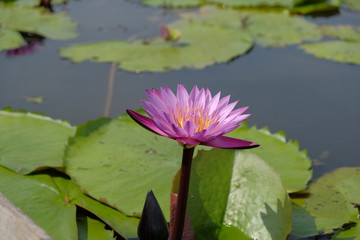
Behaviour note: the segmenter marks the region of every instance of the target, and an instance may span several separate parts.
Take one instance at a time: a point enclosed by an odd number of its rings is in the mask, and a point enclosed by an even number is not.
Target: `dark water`
[[[145,98],[144,89],[157,88],[166,84],[174,90],[179,82],[190,88],[195,84],[201,87],[209,87],[214,93],[222,90],[222,94],[231,94],[233,100],[240,99],[240,106],[250,105],[251,116],[249,123],[261,126],[269,126],[272,133],[284,129],[288,138],[299,140],[302,149],[307,149],[311,158],[321,161],[323,165],[314,167],[316,177],[339,166],[360,166],[359,148],[360,124],[360,67],[318,59],[304,53],[295,46],[268,49],[256,46],[250,53],[227,64],[220,64],[201,70],[183,70],[164,73],[145,73],[141,74],[129,73],[119,70],[116,74],[113,101],[110,115],[115,116],[124,112],[126,108],[135,109],[141,107],[139,100]],[[55,7],[55,11],[67,11],[79,24],[79,38],[67,41],[55,41],[47,40],[33,54],[15,57],[7,57],[4,52],[0,53],[0,107],[10,106],[15,109],[24,109],[29,111],[42,112],[52,117],[68,120],[73,124],[79,124],[103,116],[108,80],[111,64],[85,62],[76,64],[60,58],[57,52],[58,48],[77,43],[110,40],[122,40],[151,37],[159,35],[159,25],[174,20],[176,15],[161,9],[145,7],[135,1],[111,0],[70,1],[66,6]],[[360,25],[360,14],[342,9],[340,15],[329,18],[322,17],[310,20],[323,24],[343,23]],[[40,104],[28,103],[23,96],[45,96],[45,101]]]

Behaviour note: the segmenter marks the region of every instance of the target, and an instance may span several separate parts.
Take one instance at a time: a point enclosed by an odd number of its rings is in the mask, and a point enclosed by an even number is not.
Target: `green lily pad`
[[[293,4],[293,0],[208,0],[208,2],[222,4],[226,6],[237,7],[288,7],[288,8],[292,6]]]
[[[166,218],[169,219],[171,180],[176,172],[180,167],[182,149],[175,141],[154,134],[144,129],[136,123],[129,116],[123,115],[110,121],[103,119],[81,126],[68,149],[65,163],[67,168],[67,172],[71,177],[80,187],[84,191],[88,193],[93,197],[114,207],[131,216],[140,216],[148,190],[152,189]]]
[[[98,220],[85,216],[87,215],[82,215],[77,217],[78,236],[78,240],[115,240],[113,236],[113,231],[105,229],[105,224]]]
[[[306,52],[315,56],[315,57],[329,59],[327,60],[332,60],[337,62],[355,64],[360,65],[360,42],[335,41],[327,41],[318,43],[301,45],[300,48]]]
[[[15,0],[13,3],[14,6],[27,7],[35,7],[39,6],[39,0]],[[53,5],[57,5],[64,4],[68,1],[66,0],[51,0],[51,4]]]
[[[322,34],[318,30],[316,25],[311,23],[303,18],[282,13],[272,13],[239,11],[231,9],[218,9],[220,8],[206,6],[206,7],[201,8],[198,14],[192,14],[182,15],[183,17],[192,21],[199,22],[206,24],[225,27],[242,31],[250,35],[256,43],[266,47],[277,47],[292,44],[297,44],[306,41],[316,41],[322,38]]]
[[[348,41],[360,41],[360,27],[356,27],[348,25],[339,25],[335,26],[329,25],[323,25],[319,27],[320,29],[324,34],[325,35],[330,37]]]
[[[54,240],[73,239],[77,239],[78,233],[76,223],[76,206],[79,206],[93,213],[106,223],[125,237],[135,237],[138,220],[136,219],[127,217],[121,213],[83,194],[72,181],[60,176],[52,176],[45,174],[40,174],[28,176],[23,176],[15,173],[1,166],[0,167],[0,191],[10,200],[47,232]]]
[[[6,111],[0,111],[0,164],[10,169],[22,174],[27,174],[37,169],[47,167],[55,167],[59,168],[63,167],[63,157],[68,138],[74,135],[75,129],[66,122],[58,120],[54,120],[48,117],[30,113]]]
[[[23,38],[18,32],[6,29],[1,29],[0,27],[0,51],[3,50],[16,48],[25,44],[25,42]]]
[[[260,147],[253,149],[252,152],[259,156],[279,173],[283,183],[288,192],[294,192],[302,190],[306,188],[308,181],[312,178],[311,162],[305,150],[301,151],[299,149],[299,143],[296,141],[287,141],[284,132],[280,132],[272,134],[267,128],[258,129],[254,126],[250,128],[245,125],[242,127],[238,128],[229,134],[228,135],[232,137],[253,141],[259,143]]]
[[[360,181],[360,167],[351,167],[353,168],[343,167],[335,170],[325,175],[312,184],[309,189],[310,195],[308,198],[304,198],[292,199],[295,205],[294,210],[294,215],[293,219],[294,223],[293,230],[295,236],[301,237],[314,235],[320,232],[332,232],[334,228],[337,228],[348,222],[356,222],[359,212],[353,205],[353,203],[360,203],[360,195],[358,191],[358,184]]]
[[[291,12],[303,14],[308,14],[326,12],[333,12],[338,10],[341,6],[341,0],[321,0],[311,1],[305,0],[301,0],[299,1],[295,1],[297,2],[293,8],[292,7]]]
[[[190,186],[188,205],[188,213],[191,220],[191,224],[196,233],[196,239],[217,239],[221,240],[228,239],[260,239],[264,240],[283,239],[291,232],[291,205],[287,194],[277,173],[269,166],[257,156],[249,151],[242,151],[218,149],[214,149],[210,151],[199,151],[197,156],[194,158]]]
[[[114,62],[118,63],[120,68],[129,71],[137,72],[148,71],[154,72],[178,69],[186,67],[191,68],[200,69],[213,64],[221,62],[226,62],[236,57],[246,53],[252,46],[252,41],[247,35],[239,31],[213,26],[205,26],[201,24],[191,23],[182,24],[178,30],[181,31],[181,38],[176,42],[166,41],[159,38],[146,41],[125,42],[121,41],[106,42],[78,45],[61,49],[60,54],[64,57],[69,58],[76,62],[87,60],[92,60],[98,62]]]
[[[360,11],[360,1],[358,0],[343,0],[343,1],[346,5],[346,6],[352,10],[356,11]]]
[[[170,7],[172,8],[181,7],[179,8],[186,7],[194,7],[199,5],[205,1],[202,0],[142,0],[142,1],[145,5],[154,6]]]
[[[334,235],[331,239],[332,240],[360,240],[360,221],[357,221],[356,225],[354,226],[349,227],[349,229],[340,230],[340,231],[335,234]]]
[[[22,31],[37,34],[52,39],[62,40],[76,37],[77,35],[75,31],[77,24],[69,18],[67,14],[63,13],[57,13],[55,14],[49,13],[39,8],[20,7],[16,7],[11,5],[5,5],[0,3],[0,24],[3,29],[7,29],[17,31]]]

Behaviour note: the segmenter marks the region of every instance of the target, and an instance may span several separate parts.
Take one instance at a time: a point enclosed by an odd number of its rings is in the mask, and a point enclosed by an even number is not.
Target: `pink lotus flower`
[[[242,122],[248,118],[251,114],[243,114],[249,107],[244,107],[233,110],[238,101],[229,104],[230,95],[220,99],[220,91],[213,98],[209,89],[199,89],[195,85],[189,94],[184,86],[179,83],[176,95],[166,86],[159,91],[155,89],[146,91],[149,101],[141,101],[144,106],[146,111],[150,118],[130,110],[126,112],[138,123],[149,130],[159,135],[173,139],[188,148],[198,145],[204,145],[212,147],[227,148],[250,148],[260,146],[256,143],[247,141],[223,136],[241,125]]]

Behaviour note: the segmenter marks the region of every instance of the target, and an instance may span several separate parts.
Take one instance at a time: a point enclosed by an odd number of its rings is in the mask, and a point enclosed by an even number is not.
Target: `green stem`
[[[181,240],[182,238],[184,226],[186,212],[186,208],[188,195],[189,186],[192,160],[195,147],[188,148],[184,147],[183,150],[182,164],[181,166],[180,179],[178,195],[177,201],[176,208],[175,218],[170,240]]]

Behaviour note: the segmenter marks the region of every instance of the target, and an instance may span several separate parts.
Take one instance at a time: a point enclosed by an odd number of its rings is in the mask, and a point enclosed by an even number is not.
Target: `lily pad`
[[[283,183],[288,192],[294,192],[302,190],[306,188],[308,182],[311,178],[312,174],[311,166],[311,162],[305,150],[301,151],[299,149],[299,143],[296,141],[286,141],[285,132],[280,132],[272,134],[267,128],[258,129],[254,126],[250,128],[245,125],[239,128],[227,135],[237,138],[254,141],[260,143],[260,147],[253,149],[252,152],[259,156],[279,173]]]
[[[5,5],[0,3],[0,24],[3,29],[7,29],[17,31],[22,31],[37,34],[52,39],[62,40],[76,37],[77,35],[75,31],[77,24],[69,18],[67,14],[63,13],[58,13],[54,14],[46,12],[40,8],[17,7],[10,5]]]
[[[324,34],[325,35],[330,37],[348,41],[360,41],[360,27],[356,27],[348,25],[339,25],[335,26],[329,25],[323,25],[319,27],[320,29]]]
[[[332,60],[338,62],[354,64],[360,65],[360,42],[335,41],[327,41],[318,43],[301,45],[300,48],[306,52],[315,56],[315,57],[329,59],[327,60]]]
[[[201,24],[191,23],[182,24],[178,30],[181,31],[181,38],[176,42],[166,41],[159,38],[146,41],[125,42],[121,41],[105,42],[79,45],[61,49],[60,54],[64,57],[69,58],[76,62],[87,60],[91,60],[99,62],[114,62],[118,63],[120,68],[129,71],[137,72],[148,71],[154,72],[178,69],[186,67],[191,68],[200,69],[213,64],[221,62],[226,62],[236,57],[246,53],[252,46],[252,41],[247,35],[239,31],[215,26],[205,26]]]
[[[154,6],[170,7],[172,8],[181,7],[179,8],[188,7],[194,7],[199,5],[205,1],[203,0],[142,0],[142,1],[145,5]]]
[[[67,172],[71,177],[80,187],[84,191],[88,193],[93,197],[114,207],[131,216],[140,216],[148,190],[153,190],[166,218],[169,219],[171,180],[180,166],[182,148],[173,140],[158,136],[142,128],[129,117],[123,115],[111,121],[104,119],[89,123],[80,127],[67,152],[66,161]]]
[[[334,12],[338,10],[341,6],[342,1],[340,0],[318,0],[314,1],[302,0],[297,0],[295,6],[291,9],[291,13],[292,12],[303,14],[313,14],[325,12]]]
[[[360,195],[358,191],[358,184],[360,181],[360,167],[351,167],[353,168],[343,167],[335,170],[325,175],[312,184],[309,189],[310,195],[308,198],[303,198],[293,199],[294,205],[294,234],[299,237],[314,235],[320,232],[332,232],[334,228],[337,228],[348,222],[356,222],[359,213],[353,204],[357,204],[360,203]]]
[[[288,8],[292,6],[293,4],[293,0],[208,0],[208,2],[216,3],[221,4],[226,6],[237,7],[288,7]]]
[[[47,174],[40,174],[28,176],[23,176],[15,173],[1,166],[0,167],[0,191],[11,201],[40,226],[55,240],[61,240],[66,239],[73,240],[78,239],[78,234],[76,222],[76,205],[84,208],[96,215],[102,220],[125,237],[135,237],[138,220],[134,218],[129,218],[117,211],[83,194],[72,181],[61,176],[51,176]]]
[[[37,169],[47,167],[55,167],[59,168],[63,167],[63,159],[65,148],[67,144],[68,138],[74,135],[75,129],[66,122],[58,120],[54,120],[48,117],[32,113],[5,111],[0,111],[0,164],[12,170],[22,174],[27,174]]]
[[[291,205],[287,194],[278,175],[274,170],[258,157],[249,151],[242,151],[218,149],[214,149],[210,151],[200,151],[193,161],[193,167],[190,186],[188,205],[188,213],[191,220],[191,224],[195,231],[196,239],[217,239],[221,240],[228,239],[260,239],[264,240],[283,239],[291,232]]]
[[[360,1],[358,0],[343,0],[343,1],[346,5],[346,6],[352,10],[356,11],[360,11]]]
[[[331,239],[332,240],[360,240],[360,221],[358,221],[355,223],[357,224],[352,226],[347,229],[341,230],[334,235]]]
[[[1,29],[0,27],[0,52],[1,50],[12,49],[21,46],[25,44],[25,42],[22,36],[18,32],[6,29]]]
[[[318,30],[316,25],[300,17],[290,15],[282,13],[269,13],[259,12],[241,11],[230,9],[218,9],[220,8],[206,6],[200,9],[199,13],[195,14],[187,14],[182,16],[193,21],[211,25],[226,27],[247,33],[253,38],[256,43],[266,47],[279,47],[291,44],[297,44],[306,41],[316,41],[322,38],[322,34]]]

